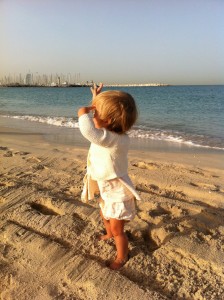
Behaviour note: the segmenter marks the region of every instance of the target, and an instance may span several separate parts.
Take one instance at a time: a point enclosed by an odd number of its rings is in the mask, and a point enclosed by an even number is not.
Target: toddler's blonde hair
[[[111,90],[109,91],[105,91],[97,95],[92,101],[92,105],[97,107],[97,112],[101,120],[109,122],[108,123],[107,129],[120,134],[124,133],[130,129],[135,122],[137,118],[138,114],[135,102],[133,98],[130,94],[121,91]]]

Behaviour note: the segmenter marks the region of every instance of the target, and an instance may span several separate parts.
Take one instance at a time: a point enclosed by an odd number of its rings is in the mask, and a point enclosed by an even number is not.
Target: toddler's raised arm
[[[78,111],[78,117],[80,117],[84,114],[88,114],[91,110],[95,110],[95,106],[89,106],[85,107],[81,107]]]
[[[83,136],[92,143],[106,147],[109,147],[114,144],[118,140],[120,136],[119,135],[109,131],[104,128],[95,128],[94,124],[92,119],[88,113],[83,113],[79,118],[79,128]]]

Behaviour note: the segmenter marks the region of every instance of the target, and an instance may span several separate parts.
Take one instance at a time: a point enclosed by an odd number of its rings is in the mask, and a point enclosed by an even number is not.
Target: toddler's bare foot
[[[99,235],[98,239],[100,240],[104,240],[104,241],[109,239],[113,237],[114,236],[110,235],[106,234],[107,235]]]
[[[122,259],[116,258],[109,266],[110,269],[114,270],[118,270],[124,266],[129,259],[129,254],[128,257],[126,259]]]

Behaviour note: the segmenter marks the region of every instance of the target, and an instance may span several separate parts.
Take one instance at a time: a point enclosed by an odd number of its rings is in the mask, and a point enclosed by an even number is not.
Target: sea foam
[[[22,116],[2,116],[5,117],[12,118],[16,119],[25,120],[33,122],[45,123],[46,124],[62,127],[73,128],[78,128],[78,121],[72,118],[64,117],[56,117],[46,116],[48,117],[40,116],[35,116],[26,115]]]
[[[220,150],[224,150],[224,146],[222,144],[218,148],[216,140],[214,144],[211,140],[206,139],[203,135],[191,135],[176,131],[172,131],[157,129],[151,129],[147,127],[143,126],[135,126],[127,133],[131,138],[142,139],[148,139],[158,141],[163,141],[172,143],[188,145],[188,146],[208,148]],[[22,116],[17,115],[13,116],[8,115],[4,115],[4,117],[23,120],[42,123],[59,127],[74,128],[78,129],[79,127],[78,120],[74,118],[64,117],[43,116],[21,115]]]

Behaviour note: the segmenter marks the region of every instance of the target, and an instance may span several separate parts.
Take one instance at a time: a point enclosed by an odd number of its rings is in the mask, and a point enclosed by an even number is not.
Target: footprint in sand
[[[143,203],[141,206],[140,212],[137,214],[141,217],[140,218],[147,222],[157,225],[160,223],[163,223],[167,221],[182,217],[186,215],[186,213],[182,208],[178,206],[165,203],[163,204],[159,204],[159,205],[155,203],[150,207],[151,206],[146,205],[148,203]]]
[[[6,151],[7,149],[8,151],[8,147],[0,146],[0,150]]]
[[[8,151],[4,154],[2,155],[5,157],[12,157],[13,155],[12,151]]]
[[[54,207],[50,201],[45,202],[44,204],[36,202],[30,203],[30,207],[39,213],[45,215],[52,215],[56,216],[60,215],[61,216],[65,214],[63,211],[56,207]]]
[[[153,228],[150,232],[150,237],[153,242],[159,247],[164,244],[168,242],[171,239],[178,233],[179,233],[178,227],[174,224],[168,224],[168,225],[156,228]]]
[[[143,162],[139,162],[137,163],[133,163],[132,165],[139,168],[144,169],[153,170],[158,168],[158,166],[154,163],[147,163]]]
[[[220,186],[206,183],[196,182],[198,183],[192,182],[190,182],[190,185],[196,187],[201,188],[205,190],[208,190],[218,192],[220,191]]]
[[[175,221],[175,219],[171,221],[167,220],[163,220],[167,222],[165,223],[163,223],[162,226],[156,226],[150,230],[150,237],[157,246],[159,247],[165,243],[166,243],[175,236],[181,233],[181,229],[179,221]],[[175,217],[177,217],[171,213],[170,214],[170,219],[172,219]],[[176,214],[180,215],[178,214],[183,210],[179,209],[181,210]]]
[[[136,186],[136,190],[142,192],[147,193],[158,194],[160,189],[159,187],[153,184],[145,185],[147,184],[137,184]]]
[[[182,219],[186,217],[187,213],[185,210],[178,206],[165,203],[161,204],[154,203],[150,206],[143,203],[141,206],[141,211],[137,214],[140,219],[148,224],[148,228],[144,228],[143,236],[145,237],[145,241],[151,243],[156,246],[155,249],[156,249],[168,241],[181,232],[181,228],[179,228],[179,224]]]
[[[154,209],[147,212],[148,213],[143,212],[139,214],[141,217],[141,218],[150,223],[156,225],[163,223],[171,219],[171,213],[167,210],[163,208],[160,206],[158,206],[158,207]]]
[[[204,176],[205,174],[201,171],[203,170],[197,169],[199,170],[194,170],[192,169],[188,171],[192,174],[194,174]]]
[[[80,194],[82,190],[82,186],[80,185],[75,186],[67,187],[64,191],[66,195],[71,196],[75,196]]]
[[[87,225],[87,222],[81,218],[79,214],[75,213],[73,213],[73,228],[77,234],[80,234]]]
[[[29,154],[30,154],[30,152],[20,151],[19,151],[14,154],[17,154],[21,156],[25,156]]]
[[[161,192],[161,196],[167,198],[175,200],[186,200],[187,197],[186,194],[181,191],[171,190],[166,189],[162,191]]]
[[[164,189],[160,189],[157,185],[151,184],[148,185],[144,184],[137,184],[136,186],[136,190],[142,192],[156,195],[167,198],[177,200],[184,200],[187,198],[186,194],[181,191],[172,190]]]

